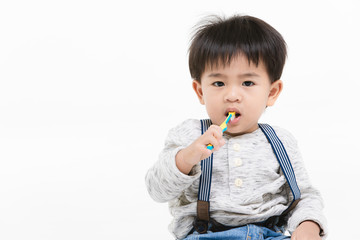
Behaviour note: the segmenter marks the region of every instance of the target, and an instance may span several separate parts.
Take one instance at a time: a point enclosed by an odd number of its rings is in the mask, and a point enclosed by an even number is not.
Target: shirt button
[[[241,158],[235,158],[234,162],[235,160],[235,165],[239,167],[240,166],[242,165],[242,161]]]
[[[233,149],[236,151],[240,151],[240,144],[235,143],[233,146]]]
[[[237,187],[241,187],[243,183],[242,179],[238,178],[235,180],[235,184]]]

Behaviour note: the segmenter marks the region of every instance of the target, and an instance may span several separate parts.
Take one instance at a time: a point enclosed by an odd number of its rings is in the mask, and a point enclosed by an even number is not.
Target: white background
[[[276,105],[266,111],[261,121],[287,128],[296,136],[313,183],[323,193],[330,230],[329,239],[356,239],[359,215],[358,203],[359,175],[359,91],[360,19],[358,2],[349,0],[333,1],[192,1],[78,1],[45,1],[0,1],[0,239],[173,239],[166,226],[172,220],[166,204],[154,202],[148,195],[144,181],[145,174],[157,159],[168,130],[188,118],[206,118],[206,112],[191,89],[191,79],[188,71],[187,54],[192,28],[202,17],[211,14],[231,15],[235,13],[247,14],[262,18],[281,32],[288,44],[288,59],[282,78],[286,86]]]

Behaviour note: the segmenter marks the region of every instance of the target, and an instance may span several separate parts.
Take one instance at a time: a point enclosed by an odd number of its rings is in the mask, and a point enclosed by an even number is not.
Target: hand
[[[298,226],[294,232],[291,237],[291,240],[321,240],[320,233],[320,228],[318,224],[312,221],[304,221]]]
[[[216,125],[211,125],[206,132],[202,135],[190,145],[186,148],[179,151],[176,156],[176,164],[178,168],[182,173],[187,174],[191,171],[192,167],[198,163],[202,160],[205,159],[211,155],[213,151],[219,150],[225,143],[225,141],[222,136],[222,128]],[[207,144],[211,144],[215,147],[211,150],[207,149]]]

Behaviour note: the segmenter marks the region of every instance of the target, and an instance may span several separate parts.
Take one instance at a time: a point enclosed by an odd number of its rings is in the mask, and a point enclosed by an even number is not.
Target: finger
[[[221,148],[224,144],[223,142],[225,141],[221,138],[222,139],[218,139],[214,136],[211,136],[208,138],[209,142],[213,147],[212,151],[216,151],[220,149],[220,146]]]
[[[220,147],[224,146],[226,143],[225,139],[223,138],[222,137],[219,141]]]
[[[211,150],[205,147],[206,148],[202,147],[200,150],[201,156],[201,160],[208,158],[211,154],[212,154],[213,150]]]
[[[223,134],[222,131],[221,127],[220,127],[216,125],[212,125],[208,130],[209,133],[218,139],[221,139]]]

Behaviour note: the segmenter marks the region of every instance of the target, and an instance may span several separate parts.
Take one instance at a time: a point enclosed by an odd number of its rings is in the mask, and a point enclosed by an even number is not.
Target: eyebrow
[[[260,77],[260,75],[254,72],[250,72],[246,73],[237,75],[238,78],[251,77]],[[211,78],[213,77],[218,78],[226,78],[227,76],[223,74],[219,73],[211,73],[207,76]]]

